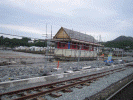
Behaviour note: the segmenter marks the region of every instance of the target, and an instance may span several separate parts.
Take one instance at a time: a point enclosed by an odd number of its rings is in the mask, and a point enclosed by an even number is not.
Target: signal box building
[[[55,53],[54,51],[55,56],[61,59],[66,59],[70,60],[71,59],[75,59],[79,57],[82,59],[95,59],[97,56],[98,47],[103,46],[99,44],[98,43],[94,38],[94,37],[91,36],[86,34],[75,31],[62,27],[61,27],[54,37],[53,38],[55,42],[56,46]]]

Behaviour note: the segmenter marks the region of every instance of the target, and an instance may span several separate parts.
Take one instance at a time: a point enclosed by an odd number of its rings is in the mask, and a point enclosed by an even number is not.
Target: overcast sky
[[[133,36],[133,0],[0,0],[0,33],[4,33],[16,35],[26,36],[36,38],[46,38],[42,36],[44,35],[42,34],[46,34],[46,22],[47,24],[47,31],[49,35],[51,32],[51,24],[52,26],[52,33],[55,35],[60,28],[61,26],[70,29],[91,35],[95,37],[97,39],[100,34],[101,36],[102,41],[107,41],[112,40],[121,35],[129,36]]]

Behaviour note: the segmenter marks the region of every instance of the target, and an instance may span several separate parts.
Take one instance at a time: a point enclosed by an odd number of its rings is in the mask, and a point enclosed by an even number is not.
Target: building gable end
[[[63,28],[61,27],[60,29],[54,37],[54,39],[70,39],[70,38]]]

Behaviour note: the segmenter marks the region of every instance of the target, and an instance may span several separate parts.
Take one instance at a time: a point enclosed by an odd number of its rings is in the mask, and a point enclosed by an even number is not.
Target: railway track
[[[89,86],[91,83],[95,81],[99,78],[112,74],[116,72],[119,72],[125,70],[125,67],[120,67],[122,68],[117,68],[110,70],[101,72],[94,74],[89,75],[75,78],[62,81],[60,81],[48,84],[38,86],[24,89],[13,91],[5,93],[0,94],[0,100],[26,100],[24,99],[33,100],[31,99],[36,100],[48,100],[44,98],[46,97],[44,96],[49,95],[54,97],[58,97],[62,95],[63,94],[57,93],[60,92],[72,92],[72,87],[81,89],[85,84],[85,86]]]

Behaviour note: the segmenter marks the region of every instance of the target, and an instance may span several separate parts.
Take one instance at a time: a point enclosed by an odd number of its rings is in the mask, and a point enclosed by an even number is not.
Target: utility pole
[[[52,24],[51,26],[51,41],[52,39]]]
[[[78,64],[80,60],[81,50],[81,46],[79,42],[79,51],[78,54],[79,52],[78,59]],[[79,34],[79,40],[80,42],[80,32]]]
[[[78,60],[78,64],[80,60],[81,50],[81,45],[79,45],[79,51]]]
[[[47,38],[47,22],[46,24],[46,40]]]
[[[94,36],[93,38],[93,60],[94,58]]]
[[[98,54],[97,52],[98,56],[97,54],[97,60],[99,60],[99,44],[98,42],[98,46],[97,50],[98,48]],[[99,43],[98,35],[97,38],[97,39]]]
[[[84,44],[84,50],[85,48],[84,53],[84,60],[86,60],[85,53],[86,55],[86,44]],[[86,31],[85,33],[85,42],[86,40]]]
[[[98,37],[98,54],[97,58],[98,66],[99,68],[99,48],[100,42],[99,44],[100,41]]]
[[[48,50],[48,45],[47,34],[47,22],[46,25],[46,42],[47,44],[45,56],[45,64],[47,68],[47,60],[48,56],[47,58],[48,52],[47,48]]]
[[[51,27],[51,38],[50,42],[53,43],[51,42],[52,40],[52,24]],[[52,47],[50,43],[50,52],[52,55]]]

